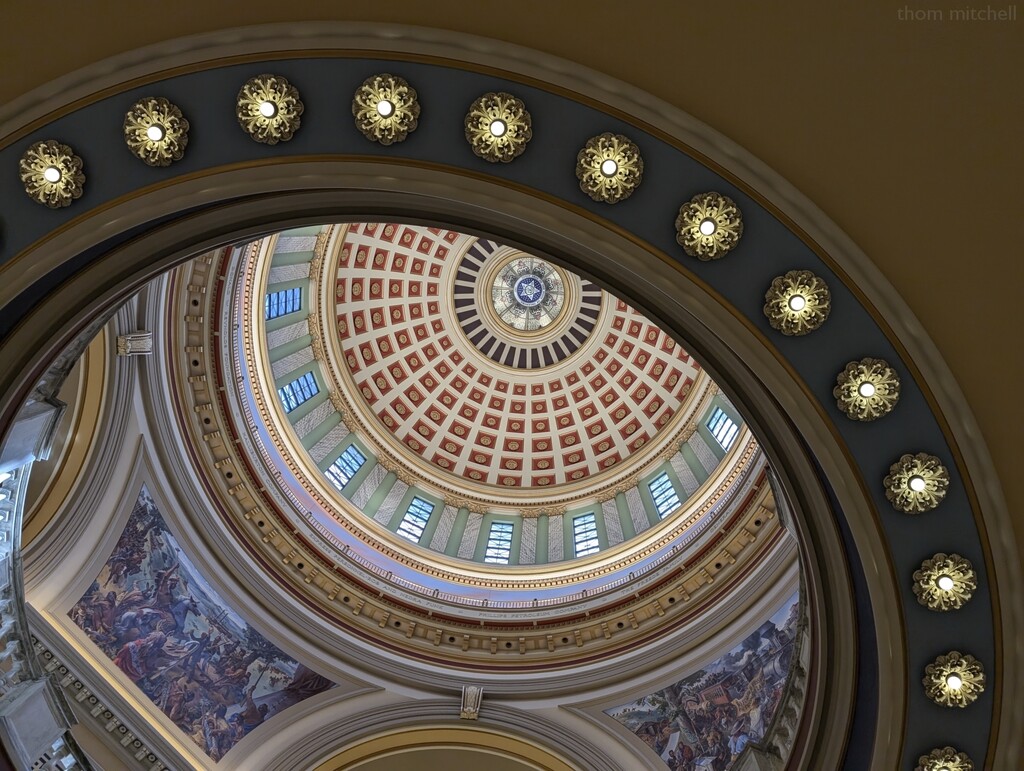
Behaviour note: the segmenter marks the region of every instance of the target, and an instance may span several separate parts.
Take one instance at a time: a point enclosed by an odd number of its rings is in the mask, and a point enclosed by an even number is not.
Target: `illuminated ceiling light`
[[[948,489],[950,478],[947,469],[942,465],[937,457],[924,453],[919,453],[915,455],[906,454],[890,467],[889,474],[883,479],[887,498],[897,510],[907,513],[923,513],[936,507],[944,498]]]
[[[677,241],[688,255],[704,261],[721,258],[736,246],[743,232],[742,215],[732,199],[715,192],[699,193],[680,207],[675,223]]]
[[[125,142],[133,153],[148,165],[162,167],[181,159],[188,142],[189,124],[178,107],[162,97],[146,97],[133,104],[126,114],[123,129]]]
[[[623,135],[605,133],[589,139],[577,157],[576,174],[582,190],[595,201],[613,204],[628,198],[641,183],[644,165],[637,145]]]
[[[0,484],[1,484],[11,478],[12,474],[7,471],[3,471],[5,472],[0,472]]]
[[[850,419],[862,421],[872,421],[884,416],[894,408],[899,399],[900,391],[900,381],[898,375],[883,359],[864,358],[857,362],[851,362],[838,374],[833,394],[839,407]]]
[[[26,194],[36,202],[51,208],[59,208],[67,206],[82,195],[85,178],[82,159],[76,155],[70,147],[55,140],[44,140],[31,144],[19,160],[19,175]]]
[[[465,135],[474,153],[479,157],[490,162],[510,162],[524,152],[527,144],[532,138],[532,119],[522,100],[506,92],[489,92],[476,99],[470,106],[464,120]]]
[[[420,109],[417,92],[403,78],[383,72],[366,79],[355,91],[351,109],[357,128],[366,138],[386,146],[405,140],[409,133],[417,128]]]
[[[925,675],[922,681],[927,696],[941,706],[963,708],[976,701],[985,688],[985,676],[981,663],[971,655],[962,654],[956,650],[939,656],[925,668]]]
[[[919,602],[931,610],[943,612],[957,609],[970,600],[977,587],[977,576],[970,561],[956,554],[937,553],[932,557],[923,561],[920,567],[913,575],[914,582],[913,590]]]
[[[807,334],[819,328],[827,319],[831,309],[831,297],[829,289],[823,280],[809,271],[803,270],[792,270],[781,276],[775,277],[765,294],[764,314],[773,328],[788,336],[799,336]]]
[[[932,750],[929,754],[920,756],[914,771],[974,771],[975,766],[967,755],[950,746]]]
[[[269,74],[263,74],[250,79],[240,89],[236,103],[236,116],[242,128],[255,141],[271,145],[290,140],[299,127],[304,109],[298,90],[283,77]]]

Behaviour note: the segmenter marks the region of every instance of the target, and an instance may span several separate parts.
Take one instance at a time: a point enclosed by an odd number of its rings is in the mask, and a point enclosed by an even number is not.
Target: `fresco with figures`
[[[247,734],[279,712],[335,684],[292,659],[256,631],[224,602],[196,569],[169,530],[148,491],[143,486],[120,538],[93,584],[69,612],[70,617],[134,685],[211,758],[217,761]]]
[[[799,614],[799,594],[795,594],[764,623],[722,657],[665,688],[635,701],[606,711],[651,748],[672,771],[725,771],[731,768],[748,743],[762,739],[771,722],[780,701],[790,667]]]

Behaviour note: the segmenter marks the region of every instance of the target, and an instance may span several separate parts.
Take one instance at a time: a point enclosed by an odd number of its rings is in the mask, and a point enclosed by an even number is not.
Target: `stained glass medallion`
[[[491,299],[495,313],[502,322],[517,331],[530,332],[544,329],[558,318],[564,306],[565,290],[563,279],[558,270],[548,262],[529,255],[510,260],[497,274],[491,288]]]

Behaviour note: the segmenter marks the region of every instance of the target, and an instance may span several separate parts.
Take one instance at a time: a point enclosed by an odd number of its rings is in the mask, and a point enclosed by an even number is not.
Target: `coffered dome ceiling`
[[[176,476],[197,479],[215,502],[206,529],[222,533],[218,550],[257,561],[265,590],[315,612],[320,634],[357,639],[359,652],[406,678],[425,661],[450,671],[523,674],[515,686],[544,692],[561,686],[550,674],[584,663],[615,681],[626,650],[656,659],[685,640],[694,645],[713,630],[795,590],[796,546],[783,527],[763,452],[725,396],[677,343],[642,314],[568,270],[507,245],[440,228],[405,223],[359,223],[301,227],[205,254],[176,270],[164,289],[154,288],[152,308],[162,308],[169,368],[152,368],[147,393],[173,396],[148,400],[157,422],[175,423],[189,441]],[[502,341],[532,355],[552,345],[551,362],[519,368],[492,359]],[[466,331],[464,311],[476,313],[497,344]],[[557,465],[550,484],[534,483],[534,462],[546,458]],[[503,485],[508,459],[522,463],[517,485]],[[563,460],[574,446],[587,453],[582,463]],[[487,470],[492,479],[476,481],[460,470]],[[474,463],[468,452],[489,451],[491,463]],[[467,455],[444,451],[444,443],[458,440]],[[558,452],[544,452],[542,442],[558,443]],[[437,457],[464,465],[446,470]],[[562,306],[543,302],[550,291]]]
[[[359,543],[374,547],[366,559],[428,591],[442,587],[457,604],[465,604],[466,567],[455,567],[450,557],[490,564],[469,579],[499,605],[521,599],[502,599],[500,588],[521,590],[553,600],[615,584],[618,570],[635,570],[707,532],[754,487],[764,492],[764,459],[736,412],[686,350],[642,314],[574,273],[510,246],[447,229],[397,223],[358,223],[287,230],[231,252],[215,263],[227,282],[210,288],[221,294],[220,338],[236,340],[221,366],[237,375],[224,383],[242,423],[263,426],[237,443],[257,442],[250,454],[320,535],[344,551]],[[585,563],[575,572],[552,581],[553,564],[597,553],[602,564]],[[503,566],[532,566],[513,581],[492,575]],[[187,281],[191,291],[213,274]],[[423,549],[445,556],[424,558]]]
[[[334,283],[333,319],[336,325],[341,365],[331,367],[346,401],[376,420],[366,427],[393,452],[425,462],[450,485],[469,485],[477,494],[488,488],[532,488],[532,495],[567,484],[598,480],[607,472],[625,473],[652,456],[647,447],[663,448],[675,434],[701,368],[676,342],[636,310],[605,293],[585,279],[509,246],[447,230],[390,224],[353,224],[336,237],[335,257],[326,268]]]

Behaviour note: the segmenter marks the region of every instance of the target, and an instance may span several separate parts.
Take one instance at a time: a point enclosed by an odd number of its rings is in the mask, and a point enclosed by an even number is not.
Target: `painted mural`
[[[730,769],[748,742],[760,740],[769,726],[781,698],[789,670],[799,614],[799,594],[795,594],[767,621],[726,654],[707,666],[665,688],[633,702],[606,711],[657,753],[671,771],[724,771]]]
[[[166,525],[148,491],[143,487],[117,544],[91,587],[69,612],[69,616],[137,687],[210,757],[218,761],[245,735],[279,712],[335,684],[292,659],[251,627],[221,599],[189,560]]]

